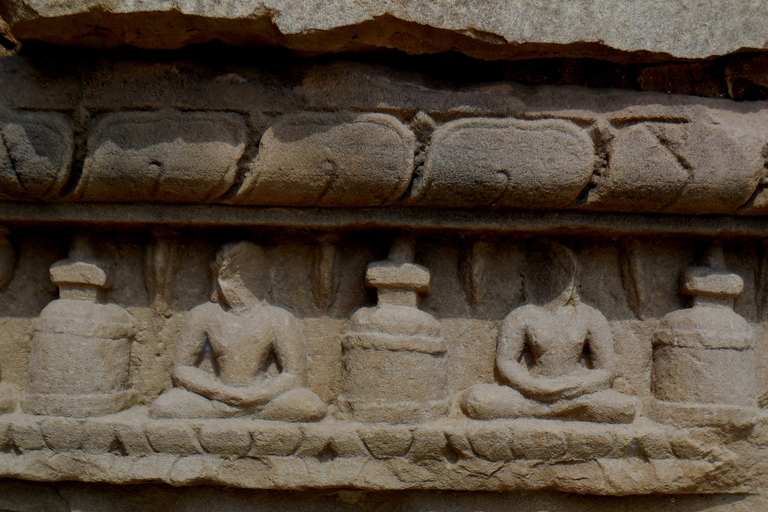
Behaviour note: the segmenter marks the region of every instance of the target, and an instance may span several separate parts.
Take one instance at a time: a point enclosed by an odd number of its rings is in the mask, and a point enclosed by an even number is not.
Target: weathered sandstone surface
[[[764,2],[619,1],[473,2],[101,1],[0,0],[0,433],[0,510],[526,510],[764,511],[768,494],[768,191],[768,9]]]
[[[760,0],[734,0],[712,3],[684,0],[641,2],[629,0],[558,0],[543,2],[519,0],[466,2],[457,0],[381,1],[270,0],[180,1],[113,1],[91,0],[65,3],[48,0],[2,0],[0,12],[10,25],[13,34],[22,41],[41,41],[85,47],[114,48],[124,44],[140,47],[169,49],[218,39],[226,44],[283,46],[302,54],[314,54],[393,49],[419,54],[458,51],[479,59],[520,59],[558,56],[607,58],[636,61],[659,61],[673,59],[705,59],[746,50],[764,50],[768,41],[768,7]]]
[[[288,71],[211,67],[181,62],[158,63],[148,67],[136,62],[105,65],[75,74],[43,70],[19,56],[0,62],[0,82],[6,92],[0,110],[0,192],[7,202],[30,201],[72,205],[82,203],[229,204],[250,206],[436,208],[503,210],[568,210],[707,215],[717,214],[764,215],[768,210],[765,186],[768,144],[768,111],[764,102],[740,102],[636,92],[543,86],[531,87],[505,82],[455,88],[414,73],[391,76],[389,67],[357,64],[314,65]]]

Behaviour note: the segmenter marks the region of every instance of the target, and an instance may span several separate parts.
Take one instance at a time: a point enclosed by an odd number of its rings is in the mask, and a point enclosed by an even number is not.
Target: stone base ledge
[[[366,424],[329,419],[311,424],[236,419],[220,420],[154,420],[147,417],[146,408],[140,407],[114,415],[89,419],[35,416],[15,413],[0,417],[0,476],[43,481],[73,480],[120,483],[162,482],[174,485],[212,484],[265,489],[291,489],[349,487],[360,489],[524,490],[553,489],[566,492],[610,494],[748,492],[750,488],[739,470],[738,457],[726,444],[736,440],[715,429],[677,429],[641,419],[630,425],[610,425],[548,420],[515,420],[479,421],[464,419],[447,419],[416,425]]]
[[[723,461],[689,460],[596,459],[582,462],[564,463],[540,460],[497,462],[475,459],[455,461],[429,460],[415,462],[405,459],[382,460],[359,457],[328,460],[290,456],[243,457],[212,455],[183,456],[164,454],[129,456],[75,452],[57,453],[50,450],[41,450],[21,455],[0,454],[0,474],[7,477],[38,481],[65,481],[106,482],[119,484],[164,483],[178,486],[205,484],[222,485],[255,489],[298,490],[314,488],[351,488],[363,490],[406,490],[410,489],[472,491],[551,490],[587,494],[624,495],[668,493],[741,493],[750,491],[749,487],[733,485],[728,479],[718,475],[729,462]]]

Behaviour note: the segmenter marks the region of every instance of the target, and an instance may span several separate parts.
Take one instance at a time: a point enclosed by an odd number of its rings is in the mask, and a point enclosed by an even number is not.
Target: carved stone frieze
[[[139,112],[110,114],[94,121],[94,127],[88,139],[88,153],[84,161],[82,175],[73,195],[74,200],[86,202],[122,202],[145,201],[180,202],[202,202],[216,200],[231,188],[236,178],[237,166],[245,148],[246,131],[245,124],[237,115],[221,113],[181,113],[173,112]]]
[[[0,190],[0,199],[7,201],[51,199],[57,197],[69,178],[74,149],[73,132],[70,121],[62,114],[35,112],[23,112],[7,117],[0,116]]]
[[[269,127],[260,139],[258,156],[246,173],[246,178],[236,198],[236,204],[291,206],[376,206],[393,203],[401,197],[410,183],[413,166],[415,136],[394,116],[379,114],[307,114],[285,116]]]
[[[731,214],[764,215],[767,211],[764,184],[768,135],[765,104],[608,90],[599,99],[587,91],[502,83],[472,88],[428,83],[418,74],[390,78],[382,67],[345,64],[329,69],[308,68],[295,71],[297,79],[287,83],[276,100],[273,84],[263,76],[242,77],[235,69],[214,70],[201,66],[166,65],[168,90],[150,97],[129,66],[64,77],[51,73],[36,79],[0,62],[0,76],[11,92],[0,100],[0,131],[5,142],[0,145],[0,193],[6,201],[38,200],[73,203],[211,203],[272,207],[379,207],[566,210],[680,214]],[[60,99],[55,113],[49,111],[52,94]],[[110,86],[99,81],[100,73],[111,73]],[[191,81],[211,93],[197,95]],[[351,84],[366,83],[366,96]]]
[[[587,132],[573,123],[558,119],[539,120],[495,119],[470,118],[447,123],[434,132],[422,174],[414,184],[411,201],[418,204],[459,207],[465,206],[488,206],[530,208],[563,208],[573,203],[589,183],[595,167],[596,156],[592,141]]]
[[[0,360],[3,381],[0,420],[0,474],[6,477],[124,483],[217,484],[264,489],[350,487],[360,489],[555,490],[602,494],[754,492],[768,483],[750,469],[767,447],[768,419],[756,400],[768,392],[768,379],[755,356],[765,350],[758,274],[749,271],[763,245],[759,240],[713,243],[700,267],[700,240],[648,239],[626,242],[569,237],[535,240],[510,234],[475,238],[467,235],[408,232],[355,231],[330,233],[265,229],[246,238],[241,231],[158,230],[125,234],[73,230],[71,243],[63,239],[47,249],[27,233],[45,228],[11,227],[8,235],[23,248],[36,241],[39,253],[33,260],[22,250],[9,290],[34,274],[43,286],[47,274],[28,270],[43,265],[60,294],[38,313],[16,320],[20,327],[0,331],[0,343],[23,352],[27,331],[30,350],[23,372]],[[681,293],[695,296],[690,309],[676,292],[682,274]],[[0,291],[0,307],[6,308],[11,295]],[[101,469],[82,473],[83,463]]]
[[[596,494],[761,493],[768,489],[768,375],[766,170],[768,159],[768,104],[640,93],[498,83],[461,85],[376,65],[348,62],[256,67],[167,60],[155,63],[105,60],[44,70],[22,56],[0,60],[0,368],[0,476],[32,480],[225,485],[252,489],[465,490],[485,491],[546,490]]]
[[[668,427],[583,426],[573,421],[554,425],[545,420],[496,421],[486,425],[472,420],[425,423],[418,426],[354,423],[331,421],[301,425],[257,420],[153,420],[132,415],[93,419],[46,418],[18,414],[0,416],[0,474],[36,480],[65,480],[106,481],[123,484],[161,481],[172,485],[215,484],[251,488],[278,489],[351,487],[370,490],[383,489],[526,490],[551,489],[569,492],[622,495],[655,492],[744,492],[751,488],[741,483],[734,453],[698,438],[696,434]],[[80,472],[82,465],[98,467],[98,471]]]

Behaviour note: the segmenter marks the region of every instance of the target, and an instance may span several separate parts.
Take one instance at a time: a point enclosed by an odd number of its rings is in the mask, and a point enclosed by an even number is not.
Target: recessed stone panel
[[[526,121],[514,119],[465,119],[445,124],[434,133],[422,174],[415,177],[412,193],[412,202],[422,205],[464,207],[563,208],[574,202],[590,181],[595,165],[594,147],[587,133],[574,124],[563,120],[548,120]]]
[[[42,112],[15,113],[7,119],[0,119],[0,199],[12,201],[50,199],[55,198],[69,178],[74,148],[72,125],[62,114]]]
[[[165,203],[207,202],[217,200],[232,187],[236,179],[238,163],[246,146],[246,127],[239,115],[225,113],[127,112],[107,115],[95,122],[88,139],[88,153],[85,160],[82,177],[74,194],[74,199],[87,202],[118,202],[155,201]]]
[[[251,167],[236,200],[237,204],[293,206],[378,206],[394,202],[404,193],[411,179],[415,137],[402,123],[392,116],[381,114],[327,114],[308,113],[281,117],[262,135],[258,156]]]

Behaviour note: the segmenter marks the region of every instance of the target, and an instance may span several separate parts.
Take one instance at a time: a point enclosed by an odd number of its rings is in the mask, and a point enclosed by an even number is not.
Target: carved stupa
[[[343,383],[343,394],[339,399],[340,410],[350,417],[361,421],[401,423],[423,421],[444,415],[448,410],[445,360],[446,346],[441,334],[440,323],[430,314],[418,308],[419,295],[429,294],[430,273],[427,269],[414,263],[415,247],[412,239],[400,238],[394,243],[387,261],[375,262],[367,266],[366,285],[377,289],[378,303],[376,307],[359,309],[353,316],[343,341],[343,357],[345,372]]]
[[[50,278],[59,288],[59,298],[46,306],[33,324],[27,391],[24,403],[24,411],[35,414],[80,417],[96,416],[114,413],[133,405],[135,393],[130,387],[130,364],[133,328],[131,318],[125,309],[117,305],[101,303],[104,292],[110,286],[106,271],[98,261],[79,258],[77,249],[70,252],[70,258],[54,263],[50,269]],[[76,243],[82,247],[82,239]]]
[[[653,345],[652,391],[659,401],[653,408],[653,416],[662,421],[685,425],[706,425],[749,421],[757,407],[755,383],[754,331],[747,321],[733,310],[734,301],[742,294],[743,278],[726,270],[723,249],[720,244],[714,244],[708,249],[704,266],[688,267],[681,278],[681,294],[693,297],[692,308],[674,311],[664,317],[654,335]]]

